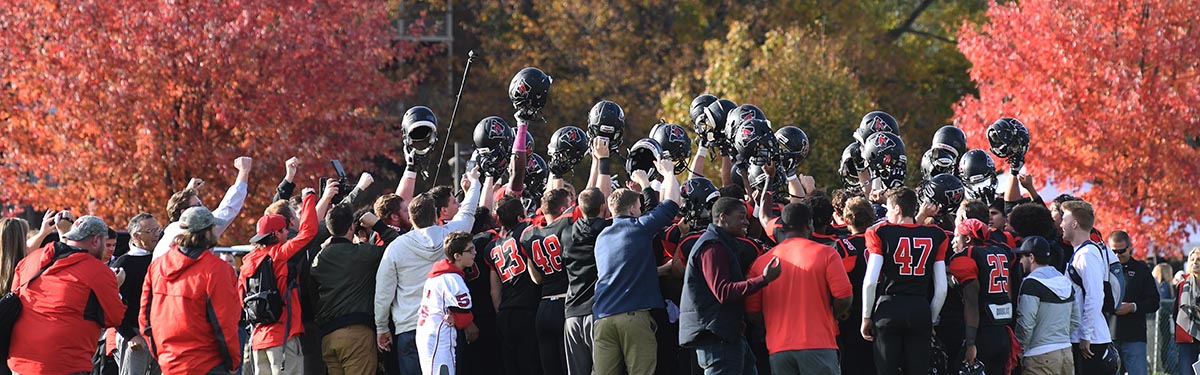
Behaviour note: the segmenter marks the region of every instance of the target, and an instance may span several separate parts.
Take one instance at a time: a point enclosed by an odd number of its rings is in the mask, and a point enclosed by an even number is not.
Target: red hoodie
[[[58,260],[39,277],[17,292],[23,305],[22,311],[13,328],[8,365],[13,372],[25,374],[65,374],[79,372],[90,372],[92,368],[91,358],[103,328],[118,326],[123,318],[125,306],[122,302],[114,273],[98,259],[85,251],[59,242],[54,242],[30,254],[18,263],[12,284],[13,289],[24,284],[53,259],[56,254],[64,254],[70,251],[76,252]]]
[[[453,273],[459,275],[465,282],[466,278],[462,270],[447,259],[443,259],[435,263],[428,275],[428,278],[433,278],[445,274]],[[472,324],[474,316],[470,311],[452,307],[450,310],[455,328],[460,329],[464,329]]]
[[[139,323],[164,374],[185,374],[206,373],[221,364],[228,370],[238,368],[241,359],[238,327],[241,311],[241,303],[236,291],[236,275],[232,266],[208,250],[191,250],[188,256],[173,245],[170,251],[151,263],[143,288]]]
[[[316,236],[318,229],[318,223],[315,211],[316,194],[309,194],[304,197],[298,234],[290,240],[259,248],[244,256],[238,286],[239,296],[245,296],[248,278],[253,276],[260,263],[268,256],[273,260],[274,271],[281,294],[285,293],[289,278],[287,262]],[[285,314],[274,324],[254,326],[251,339],[251,350],[261,350],[284,345],[286,340],[304,333],[301,317],[299,289],[293,289],[288,295],[285,305]],[[290,328],[285,330],[285,325],[289,321],[288,314],[290,314]]]

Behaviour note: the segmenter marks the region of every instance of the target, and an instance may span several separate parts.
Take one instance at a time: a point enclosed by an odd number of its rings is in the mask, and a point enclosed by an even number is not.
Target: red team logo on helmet
[[[514,87],[514,93],[518,96],[523,96],[527,94],[530,88],[530,87],[523,78],[519,83],[519,84]]]
[[[957,188],[959,189],[950,190],[945,192],[946,197],[949,198],[949,202],[961,202],[965,195],[965,188]]]
[[[670,126],[669,129],[668,140],[671,142],[686,142],[686,136],[682,128],[677,126]]]
[[[873,131],[879,131],[890,130],[887,124],[882,118],[877,116],[873,118],[870,127]]]
[[[751,126],[743,126],[741,129],[741,135],[746,138],[750,138],[753,134],[753,130]]]
[[[890,137],[883,134],[879,134],[874,137],[874,141],[873,143],[877,151],[882,151],[887,150],[895,146],[895,144]]]
[[[493,118],[494,119],[489,120],[489,138],[503,138],[503,136],[507,130],[505,125],[500,123],[501,122]]]
[[[755,113],[752,111],[744,111],[741,116],[741,120],[750,120],[756,117]]]

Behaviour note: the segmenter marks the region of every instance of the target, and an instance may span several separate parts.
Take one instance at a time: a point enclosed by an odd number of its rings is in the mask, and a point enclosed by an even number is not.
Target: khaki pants
[[[1051,375],[1074,374],[1074,361],[1070,347],[1030,357],[1022,357],[1022,363],[1025,375]]]
[[[657,353],[656,324],[648,310],[640,310],[610,316],[594,321],[593,363],[595,375],[621,374],[623,369],[629,375],[653,374],[657,365]]]
[[[377,351],[375,330],[368,326],[359,324],[341,328],[329,333],[322,338],[322,355],[329,375],[374,375],[377,370]]]
[[[251,357],[255,375],[303,375],[304,356],[301,350],[301,345],[298,337],[294,337],[287,340],[284,345],[261,350],[252,350]]]

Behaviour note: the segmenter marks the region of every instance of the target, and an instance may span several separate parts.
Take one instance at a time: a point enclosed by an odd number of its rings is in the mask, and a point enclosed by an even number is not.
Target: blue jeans
[[[1121,360],[1122,360],[1124,373],[1131,375],[1148,375],[1147,346],[1147,342],[1126,342],[1119,344],[1118,348]]]
[[[422,374],[419,356],[415,340],[415,330],[398,334],[395,338],[395,343],[399,364],[400,375],[418,375]]]
[[[734,374],[757,375],[756,360],[748,343],[743,337],[736,342],[728,343],[715,338],[710,338],[694,345],[698,365],[703,369],[705,375],[717,375]]]
[[[1196,362],[1200,356],[1200,344],[1194,343],[1177,343],[1178,353],[1178,375],[1195,375],[1192,369],[1192,364]]]

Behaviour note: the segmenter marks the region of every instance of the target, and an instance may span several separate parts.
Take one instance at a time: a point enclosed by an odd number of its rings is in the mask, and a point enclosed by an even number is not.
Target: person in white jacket
[[[211,211],[216,220],[215,232],[218,237],[226,230],[231,222],[241,211],[247,194],[249,174],[252,166],[252,159],[246,155],[234,160],[234,166],[238,171],[235,183],[230,186],[217,208]],[[153,250],[152,258],[157,259],[169,251],[175,237],[185,232],[179,225],[178,220],[183,211],[191,207],[204,206],[197,195],[197,190],[204,184],[203,180],[192,178],[185,189],[174,194],[169,200],[167,209],[170,214],[171,223],[163,230],[163,236]]]
[[[466,193],[464,201],[453,219],[444,225],[438,225],[438,218],[442,216],[434,197],[427,192],[413,198],[409,206],[410,217],[413,223],[413,230],[399,237],[387,246],[376,276],[375,301],[375,322],[379,349],[389,351],[394,338],[397,342],[397,355],[399,359],[401,374],[418,374],[421,370],[416,342],[417,315],[422,293],[428,274],[438,260],[446,258],[443,252],[443,241],[449,233],[459,231],[470,232],[474,224],[474,216],[479,202],[481,189],[478,167],[466,174],[471,186]],[[389,328],[389,321],[395,325],[395,338]]]
[[[1118,363],[1109,356],[1117,356],[1116,350],[1110,350],[1111,336],[1107,322],[1102,310],[1105,297],[1105,287],[1104,282],[1108,274],[1110,259],[1116,259],[1116,255],[1106,248],[1093,243],[1090,238],[1095,216],[1091,205],[1083,201],[1070,201],[1060,205],[1063,211],[1061,225],[1064,239],[1075,247],[1073,256],[1068,268],[1073,284],[1073,288],[1077,297],[1075,302],[1081,313],[1079,326],[1070,333],[1076,373],[1098,374],[1109,373],[1117,369],[1108,372],[1105,365]]]

